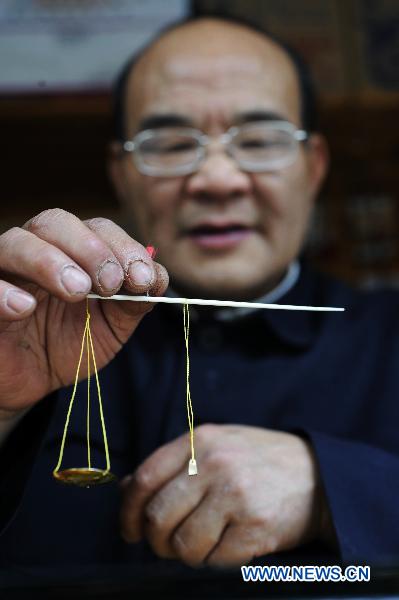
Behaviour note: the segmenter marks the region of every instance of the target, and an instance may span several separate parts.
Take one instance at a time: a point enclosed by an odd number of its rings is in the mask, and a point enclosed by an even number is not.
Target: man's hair
[[[165,35],[190,23],[209,18],[242,26],[262,35],[276,44],[287,54],[293,65],[297,76],[299,86],[301,126],[309,132],[316,131],[318,127],[318,119],[315,89],[309,68],[297,51],[273,34],[245,19],[232,16],[216,14],[200,14],[168,25],[159,32],[144,46],[129,58],[116,78],[113,94],[113,130],[115,139],[123,142],[126,138],[126,95],[129,78],[136,64],[153,44]]]

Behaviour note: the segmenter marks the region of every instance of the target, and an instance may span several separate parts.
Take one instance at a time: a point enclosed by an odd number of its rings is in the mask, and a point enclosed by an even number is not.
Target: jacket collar
[[[265,310],[260,312],[259,316],[270,330],[283,342],[294,347],[305,348],[311,345],[327,313],[306,311]],[[301,272],[295,284],[278,300],[277,304],[288,304],[302,306],[323,306],[325,303],[320,285],[322,283],[314,273],[307,267],[301,263]]]
[[[276,287],[263,296],[253,301],[268,304],[278,303],[295,285],[299,278],[301,269],[299,261],[294,260],[289,266],[285,275]],[[259,309],[241,308],[228,308],[216,309],[214,312],[214,316],[216,320],[225,321],[234,321],[257,311]]]

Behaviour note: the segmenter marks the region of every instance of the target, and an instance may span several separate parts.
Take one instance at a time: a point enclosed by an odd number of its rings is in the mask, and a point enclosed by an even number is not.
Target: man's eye
[[[165,144],[159,148],[159,152],[166,153],[177,153],[190,152],[196,148],[196,144],[191,141],[180,141],[178,142],[174,142]]]
[[[151,140],[147,140],[141,147],[142,152],[149,154],[157,154],[161,155],[176,154],[195,151],[194,150],[198,147],[195,141],[188,139],[153,139]]]
[[[254,139],[241,140],[239,144],[240,148],[245,149],[261,149],[272,148],[279,144],[279,142],[275,140],[271,140],[260,138]]]

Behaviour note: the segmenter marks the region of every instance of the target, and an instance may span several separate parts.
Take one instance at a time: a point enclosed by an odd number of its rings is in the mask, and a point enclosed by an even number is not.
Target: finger
[[[155,495],[148,503],[145,508],[145,523],[144,528],[145,536],[156,554],[165,558],[176,558],[177,555],[171,542],[173,532],[187,517],[198,505],[206,492],[204,485],[204,478],[190,478],[185,468],[179,475],[170,481],[159,491]]]
[[[190,449],[187,434],[158,449],[148,458],[142,464],[133,475],[124,492],[121,513],[121,528],[122,534],[126,541],[134,542],[140,540],[143,534],[144,509],[149,500],[170,480],[176,477],[183,468],[187,466]]]
[[[114,334],[119,343],[122,344],[126,342],[144,315],[152,310],[157,305],[151,302],[110,301],[104,302],[99,299],[99,309],[103,317]],[[168,284],[168,276],[166,270],[160,265],[154,262],[154,268],[157,274],[156,282],[153,286],[157,293],[151,292],[151,295],[162,295]]]
[[[197,566],[204,562],[207,556],[211,553],[218,543],[226,526],[228,518],[228,514],[223,508],[223,497],[209,489],[207,494],[193,511],[182,523],[176,530],[172,536],[171,544],[178,557],[184,562],[192,566]]]
[[[156,277],[148,293],[153,296],[160,296],[164,294],[168,286],[169,282],[169,278],[168,273],[165,267],[159,263],[155,262],[153,263],[156,273]]]
[[[157,272],[154,266],[154,263],[146,250],[143,246],[133,239],[120,227],[108,219],[98,218],[86,220],[85,225],[109,246],[123,268],[124,272],[124,286],[127,290],[137,294],[147,293],[157,282]]]
[[[137,294],[149,293],[153,295],[161,295],[165,292],[169,281],[166,269],[153,261],[144,247],[133,239],[122,229],[107,219],[95,218],[84,223],[108,244],[122,266],[125,273],[124,286],[127,290]],[[137,322],[137,318],[154,309],[154,304],[146,302],[142,303],[124,302],[114,302],[102,306],[103,314],[119,339],[126,339]],[[124,318],[121,321],[121,314]]]
[[[20,228],[13,228],[0,236],[0,271],[7,273],[13,277],[17,276],[28,282],[32,282],[61,299],[69,302],[80,301],[91,289],[91,280],[89,276],[81,267],[62,251],[54,246],[42,240],[30,232]]]
[[[102,295],[112,295],[123,285],[124,275],[122,266],[113,253],[109,245],[92,231],[79,219],[74,215],[61,209],[49,209],[36,216],[27,222],[23,228],[36,236],[61,250],[75,261],[83,270],[89,274],[93,283],[93,289]]]
[[[7,326],[8,322],[21,320],[26,318],[36,309],[36,300],[32,295],[9,283],[2,280],[0,280],[0,331],[3,323]]]
[[[227,527],[222,535],[220,540],[216,547],[206,559],[206,563],[211,566],[225,567],[229,567],[246,564],[251,561],[254,557],[266,553],[260,549],[259,537],[260,532],[253,528],[246,528],[239,525],[230,523]]]

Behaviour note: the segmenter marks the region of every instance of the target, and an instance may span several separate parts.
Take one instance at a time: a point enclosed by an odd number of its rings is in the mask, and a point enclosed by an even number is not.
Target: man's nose
[[[222,148],[210,151],[201,164],[199,170],[189,177],[187,184],[187,190],[190,195],[202,199],[226,199],[245,195],[249,192],[251,185],[250,175],[241,170],[233,158],[228,155]]]

